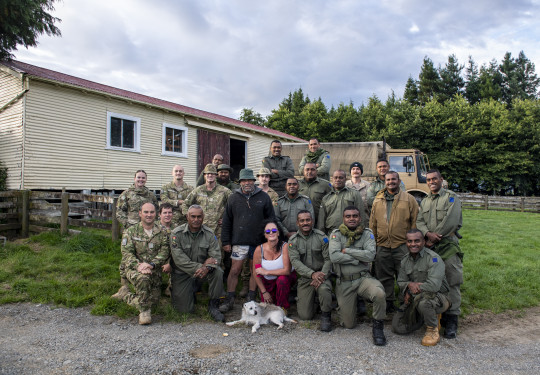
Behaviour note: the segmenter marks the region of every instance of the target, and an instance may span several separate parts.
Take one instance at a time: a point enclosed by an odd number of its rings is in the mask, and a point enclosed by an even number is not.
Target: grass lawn
[[[0,303],[30,302],[39,303],[52,303],[60,306],[73,307],[90,306],[92,314],[125,317],[137,316],[137,310],[109,297],[119,288],[120,241],[112,242],[108,231],[91,230],[75,236],[62,236],[57,232],[44,233],[0,247]],[[465,255],[464,262],[465,283],[462,287],[463,315],[488,310],[496,313],[511,309],[519,309],[540,305],[540,240],[537,235],[540,224],[540,215],[528,213],[464,210],[461,246]],[[206,310],[207,302],[203,294],[199,300],[194,314],[180,314],[170,307],[169,298],[163,298],[154,312],[169,321],[187,322],[199,319],[210,320]]]

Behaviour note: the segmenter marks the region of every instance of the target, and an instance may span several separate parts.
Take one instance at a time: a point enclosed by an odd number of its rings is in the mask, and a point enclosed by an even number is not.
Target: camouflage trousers
[[[344,277],[338,279],[336,283],[336,295],[339,308],[339,313],[342,325],[348,328],[354,328],[357,323],[356,319],[357,307],[357,298],[359,296],[373,303],[373,319],[382,320],[386,317],[386,304],[384,288],[380,282],[371,276],[368,272],[364,272],[361,276],[352,280],[348,280]]]
[[[437,315],[446,311],[450,305],[448,298],[443,293],[434,293],[422,292],[414,297],[413,302],[407,305],[402,305],[393,317],[392,324],[392,331],[399,334],[406,334],[414,331],[420,328],[424,325],[431,327],[438,327],[438,322]]]
[[[152,271],[152,274],[143,274],[138,272],[138,271],[130,269],[125,271],[125,276],[130,283],[134,286],[135,293],[131,292],[124,297],[124,302],[125,302],[141,311],[145,311],[150,310],[153,305],[158,303],[161,291],[161,272]]]
[[[310,285],[313,279],[302,277],[298,279],[297,288],[297,311],[300,318],[304,320],[311,320],[315,314],[315,296],[318,296],[319,301],[322,312],[330,312],[332,308],[332,285],[330,280],[327,280],[316,289]]]

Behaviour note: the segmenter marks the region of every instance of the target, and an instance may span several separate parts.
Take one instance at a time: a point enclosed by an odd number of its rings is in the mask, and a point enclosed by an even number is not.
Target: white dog
[[[236,321],[226,323],[228,326],[232,326],[238,323],[253,324],[252,333],[255,333],[261,324],[268,324],[270,321],[277,325],[279,330],[282,328],[284,322],[298,323],[295,320],[288,318],[282,308],[272,304],[262,303],[258,303],[254,301],[244,303],[243,307],[241,319]]]

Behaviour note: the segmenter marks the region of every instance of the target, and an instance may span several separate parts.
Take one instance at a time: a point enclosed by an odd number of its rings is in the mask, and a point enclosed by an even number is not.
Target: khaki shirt
[[[167,233],[161,230],[161,225],[155,222],[152,231],[152,235],[148,236],[141,223],[137,223],[124,231],[121,244],[122,262],[124,269],[138,270],[137,269],[139,263],[155,263],[155,271],[160,272],[162,264],[165,264],[169,256],[169,246]]]
[[[329,243],[328,237],[322,232],[316,229],[312,229],[312,231],[306,236],[299,231],[289,239],[289,255],[292,266],[301,277],[310,278],[314,272],[321,271],[328,278],[332,265],[330,260],[328,247]]]
[[[402,260],[397,280],[402,296],[408,287],[409,282],[419,282],[423,284],[420,287],[421,291],[426,292],[448,294],[449,289],[445,274],[445,263],[437,253],[425,247],[418,253],[416,259],[412,257],[409,252]]]
[[[425,235],[428,232],[436,233],[457,243],[459,243],[458,237],[454,234],[462,227],[462,213],[461,202],[457,194],[452,191],[441,188],[438,194],[429,194],[422,200],[418,217],[416,223],[417,228]]]
[[[142,204],[149,202],[154,203],[157,211],[158,207],[158,201],[156,195],[146,187],[137,188],[133,185],[119,195],[117,203],[117,208],[116,215],[117,219],[122,225],[124,230],[131,226],[140,222],[139,210]]]
[[[218,229],[218,221],[222,218],[229,196],[233,193],[225,187],[217,184],[211,191],[207,190],[206,184],[197,187],[187,196],[182,206],[182,211],[184,215],[186,215],[190,206],[194,204],[200,205],[203,209],[204,215],[204,224],[210,228],[215,234]]]
[[[361,217],[361,225],[365,228],[368,224],[368,219],[365,213],[364,204],[360,193],[356,190],[345,187],[339,191],[334,189],[323,198],[320,209],[317,224],[317,229],[321,230],[326,233],[329,233],[333,230],[338,228],[343,222],[343,211],[348,206],[355,206],[359,210]]]
[[[398,247],[406,242],[406,232],[411,229],[416,228],[416,222],[419,208],[415,198],[411,195],[405,192],[401,191],[395,195],[392,203],[390,217],[387,214],[387,209],[388,201],[385,196],[386,188],[377,194],[373,204],[369,225],[375,236],[377,245],[393,249]]]
[[[331,167],[331,160],[329,152],[326,151],[320,155],[315,163],[318,165],[317,170],[317,176],[326,180],[329,180],[330,176],[329,174]],[[303,175],[304,166],[307,162],[305,155],[301,160],[299,167],[299,175]]]
[[[294,167],[291,159],[287,156],[273,157],[275,156],[268,156],[263,159],[262,163],[262,167],[267,168],[271,171],[273,169],[278,170],[278,173],[271,173],[271,178],[269,184],[270,187],[275,188],[279,190],[284,190],[286,181],[289,178],[294,177]]]
[[[304,179],[299,180],[299,193],[307,196],[311,199],[315,214],[315,223],[317,223],[321,204],[324,196],[333,191],[332,185],[329,181],[318,178],[310,182],[309,182]]]
[[[193,189],[193,187],[184,182],[182,186],[178,187],[175,185],[174,181],[162,186],[160,198],[163,203],[170,203],[173,207],[173,218],[172,220],[175,225],[181,225],[187,221],[185,215],[182,214],[182,206],[178,204],[178,200],[185,200],[186,198]]]
[[[184,224],[172,230],[170,242],[172,262],[171,263],[174,268],[192,276],[199,268],[203,267],[204,262],[210,257],[217,260],[217,264],[221,264],[221,253],[219,243],[214,233],[207,226],[202,225],[200,231],[195,234],[191,233],[187,224]],[[218,267],[214,263],[207,266],[215,268]]]
[[[346,244],[349,240],[337,229],[331,233],[329,241],[329,254],[334,270],[338,275],[338,277],[349,276],[369,272],[370,268],[370,264],[375,258],[376,252],[376,248],[374,236],[370,228],[365,228],[361,237],[353,243],[350,247],[346,248]],[[346,249],[343,254],[342,249]]]
[[[368,189],[366,194],[367,198],[366,199],[369,210],[371,210],[372,205],[375,198],[378,192],[382,190],[386,187],[385,182],[384,180],[381,180],[378,176],[375,181],[371,183]],[[400,181],[400,187],[401,191],[406,191],[406,188],[403,182],[404,181]]]
[[[280,224],[285,235],[287,235],[291,232],[296,232],[298,229],[296,222],[297,222],[297,215],[300,210],[308,210],[313,218],[315,217],[314,210],[310,199],[304,195],[298,194],[294,199],[290,199],[287,194],[278,199],[278,204],[274,208],[275,215],[278,220],[278,224]]]

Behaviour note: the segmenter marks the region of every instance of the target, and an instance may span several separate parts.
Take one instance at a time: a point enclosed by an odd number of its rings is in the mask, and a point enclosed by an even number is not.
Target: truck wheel
[[[416,192],[411,194],[416,200],[418,204],[419,205],[420,205],[422,201],[426,195],[427,194],[418,193],[420,192]]]

